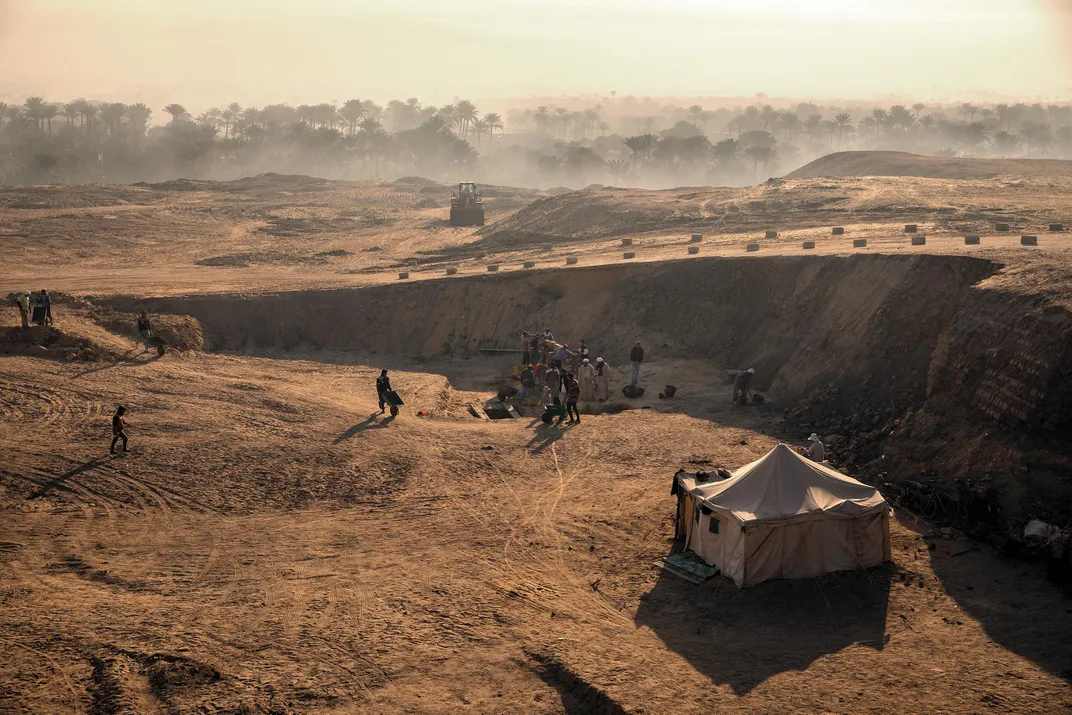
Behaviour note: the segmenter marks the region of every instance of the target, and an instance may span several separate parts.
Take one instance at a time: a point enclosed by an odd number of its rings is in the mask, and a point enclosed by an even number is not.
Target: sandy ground
[[[799,442],[805,435],[780,434],[774,408],[733,408],[712,364],[662,360],[647,367],[642,382],[655,387],[673,380],[680,394],[671,402],[648,395],[622,412],[584,415],[581,424],[545,427],[535,418],[486,422],[468,416],[466,404],[486,400],[510,373],[508,356],[426,364],[342,354],[247,356],[175,352],[159,359],[113,334],[109,344],[125,358],[115,363],[67,363],[23,355],[0,358],[0,712],[397,712],[472,713],[865,712],[1054,712],[1072,707],[1072,608],[1035,565],[1004,559],[989,548],[937,537],[931,528],[900,512],[894,526],[894,562],[885,568],[800,582],[770,582],[741,592],[720,577],[695,587],[651,565],[672,548],[670,478],[680,466],[744,464],[782,441]],[[485,270],[473,229],[423,228],[446,210],[411,208],[419,193],[348,185],[288,195],[269,213],[313,219],[359,198],[392,223],[281,237],[256,232],[273,218],[218,214],[256,210],[264,196],[124,188],[127,205],[103,207],[9,208],[0,211],[0,229],[25,248],[10,255],[1,290],[28,282],[82,294],[247,291],[391,281],[408,259],[461,245],[454,262],[469,272]],[[915,249],[896,231],[911,211],[882,222],[845,220],[785,231],[759,252],[794,251],[813,234],[821,252],[846,251],[849,238],[869,236],[868,250],[968,251],[950,229]],[[583,251],[585,261],[619,260],[620,236],[570,237],[540,258],[548,266]],[[639,261],[683,257],[689,229],[636,234]],[[379,415],[372,382],[380,367],[389,367],[407,403],[398,419]],[[132,453],[108,455],[109,417],[116,403],[128,405]],[[99,203],[119,189],[32,191],[32,201]],[[196,264],[209,257],[264,252],[270,246],[282,264],[220,267]],[[740,252],[748,233],[707,231],[702,252]],[[1010,238],[985,235],[981,249],[1007,260],[1023,251]],[[1040,233],[1039,260],[1064,260],[1062,237]],[[532,195],[488,204],[492,216],[505,217],[532,200]],[[138,219],[118,230],[86,218],[95,212]],[[441,255],[427,270],[412,277],[442,275]],[[537,250],[523,247],[501,254],[521,260]],[[846,225],[845,240],[830,238],[829,225]],[[304,260],[334,249],[350,255]]]

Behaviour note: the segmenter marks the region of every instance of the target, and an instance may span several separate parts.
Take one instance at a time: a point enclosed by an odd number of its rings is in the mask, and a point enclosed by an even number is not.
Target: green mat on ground
[[[719,569],[689,559],[680,554],[676,554],[657,560],[654,564],[692,583],[699,584],[719,573]]]

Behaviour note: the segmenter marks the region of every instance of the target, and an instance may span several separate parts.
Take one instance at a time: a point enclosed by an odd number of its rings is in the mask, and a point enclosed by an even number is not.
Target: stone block
[[[867,239],[853,239],[853,247],[858,248],[867,247]]]
[[[487,265],[487,271],[490,272],[498,272],[499,268],[498,264]]]
[[[965,236],[964,243],[965,241],[965,245],[980,245],[980,236]]]
[[[624,246],[631,246],[633,243],[633,239],[629,238],[625,238],[621,239],[621,245]]]
[[[1063,232],[1064,228],[1062,223],[1053,223],[1049,225],[1049,232]]]
[[[456,275],[458,271],[458,269],[454,267],[450,267],[446,269],[446,275]]]
[[[566,261],[566,265],[574,265],[578,264],[578,260],[580,260],[576,257],[567,257],[565,263]]]
[[[814,249],[816,245],[814,240],[808,240],[804,241],[802,247],[806,250]]]
[[[623,259],[631,259],[635,258],[635,252],[625,252],[627,253],[623,253]]]
[[[703,238],[702,234],[693,234],[690,239],[690,243],[698,243],[702,242],[702,238]]]
[[[1021,235],[1021,245],[1030,246],[1038,246],[1037,236],[1033,235]]]
[[[688,255],[689,254],[698,254],[699,252],[699,247],[693,246],[691,246],[687,248]]]
[[[398,277],[400,279],[408,279],[409,277],[409,273],[407,272],[399,272]]]
[[[776,239],[778,236],[778,232],[775,230],[768,230],[765,234],[765,239]]]
[[[523,268],[527,269],[531,269],[535,268],[535,262],[531,261],[527,261],[523,263]]]
[[[904,233],[916,233],[918,230],[918,226],[914,224],[908,224],[904,226]]]
[[[838,236],[843,235],[844,235],[845,231],[846,230],[842,227],[833,227],[832,230],[832,235]]]
[[[911,245],[916,246],[926,245],[926,235],[918,235],[911,238]]]
[[[758,251],[760,247],[758,242],[752,241],[754,242],[749,242],[746,246],[746,250],[749,252],[753,252]]]

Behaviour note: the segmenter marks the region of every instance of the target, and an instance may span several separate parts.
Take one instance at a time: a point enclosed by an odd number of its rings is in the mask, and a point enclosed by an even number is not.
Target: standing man
[[[584,358],[580,368],[580,396],[582,400],[589,402],[595,400],[596,378],[596,370],[591,364],[588,358]]]
[[[521,384],[521,389],[519,399],[523,402],[534,393],[535,381],[533,369],[531,365],[526,365],[520,376]]]
[[[573,423],[575,420],[579,425],[580,419],[577,405],[580,395],[580,387],[576,379],[572,373],[567,373],[565,380],[566,380],[567,397],[566,404],[566,415],[569,416],[569,422]],[[562,418],[558,421],[561,422]]]
[[[526,366],[531,365],[530,345],[531,343],[529,333],[523,330],[521,338],[521,351],[522,355],[521,360],[521,365]]]
[[[609,368],[602,357],[597,357],[595,366],[596,396],[599,401],[606,401],[609,396]]]
[[[382,415],[385,411],[387,393],[392,390],[387,370],[383,369],[380,376],[376,380],[376,387],[380,412]]]
[[[29,296],[29,291],[19,292],[16,298],[16,302],[20,311],[22,326],[24,328],[29,328],[29,313],[30,309]]]
[[[577,353],[582,362],[590,359],[590,351],[585,340],[582,339],[580,342],[578,353]]]
[[[152,332],[151,324],[146,312],[143,310],[137,320],[137,329],[147,351],[150,347],[149,342]]]
[[[804,456],[816,462],[823,462],[825,459],[825,448],[816,433],[812,433],[808,439],[810,444],[804,451]]]
[[[560,399],[560,394],[562,386],[562,376],[560,371],[554,367],[550,367],[545,374],[545,384],[550,387],[553,399],[557,400]]]
[[[631,385],[635,387],[638,381],[641,365],[644,359],[644,351],[642,347],[641,342],[637,340],[630,352],[630,360],[632,368],[632,378]]]
[[[563,366],[563,362],[570,353],[568,344],[562,344],[555,350],[552,356],[551,365],[561,370]]]
[[[114,454],[117,442],[121,439],[123,444],[122,452],[129,452],[128,443],[128,438],[125,432],[126,423],[123,417],[127,409],[120,405],[117,409],[112,419],[113,440],[111,441],[110,453]]]
[[[52,313],[52,299],[45,289],[42,289],[37,301],[38,305],[44,308],[44,325],[50,325],[54,324]]]
[[[733,392],[733,403],[737,403],[739,399],[743,399],[747,403],[748,398],[751,397],[750,389],[751,379],[755,372],[754,368],[750,368],[737,375],[734,381]]]

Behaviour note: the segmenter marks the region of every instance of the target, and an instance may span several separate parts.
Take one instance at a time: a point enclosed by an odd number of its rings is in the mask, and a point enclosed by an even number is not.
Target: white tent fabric
[[[735,471],[728,480],[698,483],[695,476],[683,473],[676,476],[680,491],[678,517],[683,520],[686,545],[709,564],[717,567],[740,587],[775,578],[808,578],[834,571],[872,567],[890,560],[889,507],[876,489],[810,460],[781,444],[765,456]]]

